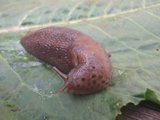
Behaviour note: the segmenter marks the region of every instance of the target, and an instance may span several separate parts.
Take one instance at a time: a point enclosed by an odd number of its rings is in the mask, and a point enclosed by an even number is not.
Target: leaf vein
[[[111,35],[105,31],[101,29],[101,28],[97,26],[92,24],[88,24],[88,25],[96,30],[100,31],[101,33],[110,38],[118,42],[127,48],[131,50],[137,52],[135,53],[148,56],[152,56],[147,54],[141,52],[134,48],[129,46],[125,43],[122,41],[121,41],[117,38]]]
[[[154,17],[160,20],[160,16],[157,15],[153,13],[148,11],[143,11],[145,12],[153,17]]]
[[[132,18],[126,17],[126,19],[127,19],[131,22],[136,25],[144,31],[149,34],[158,39],[160,39],[160,37],[156,35],[150,31],[148,30],[143,26],[139,24],[134,20]]]
[[[124,11],[117,13],[109,14],[108,16],[108,14],[100,16],[93,17],[87,18],[83,18],[78,20],[66,21],[62,21],[54,23],[48,23],[39,25],[25,26],[20,27],[18,26],[11,27],[5,28],[1,28],[0,30],[0,34],[5,33],[12,32],[16,32],[21,31],[28,30],[32,29],[45,27],[53,25],[63,25],[76,24],[81,23],[85,21],[88,22],[86,21],[90,21],[102,19],[111,18],[127,14],[132,13],[134,13],[144,10],[144,8],[135,8],[137,9],[133,9],[125,11]],[[155,6],[154,4],[146,7],[145,8],[145,9],[152,8],[160,6],[160,4],[156,4]]]
[[[68,14],[67,18],[66,19],[67,22],[71,17],[71,16],[77,7],[81,5],[82,3],[83,5],[84,0],[81,1],[74,5]]]
[[[18,26],[21,26],[24,21],[26,20],[29,15],[41,7],[37,7],[35,8],[34,8],[27,12],[18,23]]]

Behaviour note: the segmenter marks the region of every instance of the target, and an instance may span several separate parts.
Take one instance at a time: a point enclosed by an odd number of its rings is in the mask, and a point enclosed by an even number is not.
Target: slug
[[[88,94],[96,92],[104,89],[111,83],[112,73],[112,66],[109,58],[110,56],[101,45],[92,39],[92,38],[85,34],[76,30],[70,29],[71,28],[59,27],[46,27],[48,28],[43,28],[39,30],[32,32],[29,33],[23,37],[22,36],[21,42],[22,46],[26,49],[27,52],[39,59],[52,66],[53,66],[53,70],[64,80],[64,85],[60,88],[60,92],[63,92],[65,90],[69,92],[69,93],[78,94]]]

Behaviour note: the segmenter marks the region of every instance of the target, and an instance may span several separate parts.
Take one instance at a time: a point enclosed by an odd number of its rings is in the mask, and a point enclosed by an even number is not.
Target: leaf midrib
[[[120,12],[119,13],[107,14],[99,16],[87,18],[83,18],[78,20],[65,21],[55,22],[43,24],[37,25],[21,26],[17,26],[11,27],[1,28],[0,30],[0,34],[7,33],[18,32],[22,31],[26,31],[32,29],[40,28],[50,26],[64,26],[70,24],[70,25],[75,24],[81,23],[83,22],[87,22],[95,20],[110,18],[118,17],[119,16],[129,14],[134,13],[145,10],[146,9],[148,9],[160,6],[160,2],[159,4],[152,4],[145,7],[132,9]]]

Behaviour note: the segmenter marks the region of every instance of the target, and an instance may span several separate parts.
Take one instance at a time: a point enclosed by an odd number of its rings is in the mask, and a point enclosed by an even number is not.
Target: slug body
[[[111,63],[109,59],[109,55],[101,46],[101,45],[96,42],[90,37],[76,30],[68,29],[70,28],[58,27],[47,27],[34,32],[32,32],[28,34],[21,39],[21,44],[23,45],[27,52],[28,52],[39,59],[53,66],[53,68],[61,77],[64,81],[64,86],[59,90],[62,91],[66,90],[69,92],[75,94],[87,94],[96,92],[101,90],[107,87],[111,81],[112,75],[112,68]]]

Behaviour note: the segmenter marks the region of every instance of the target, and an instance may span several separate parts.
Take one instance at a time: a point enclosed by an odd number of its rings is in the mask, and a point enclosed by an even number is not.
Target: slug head
[[[68,92],[75,94],[87,94],[99,91],[107,87],[110,81],[110,78],[107,77],[106,74],[103,73],[104,70],[102,66],[100,69],[100,66],[93,65],[91,66],[81,66],[80,68],[76,68],[71,71],[68,76],[68,78],[64,86],[65,86],[65,90],[66,88]]]

